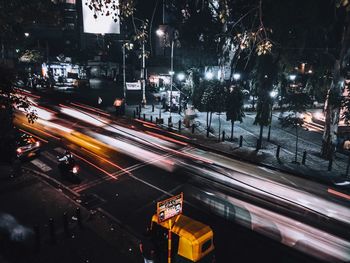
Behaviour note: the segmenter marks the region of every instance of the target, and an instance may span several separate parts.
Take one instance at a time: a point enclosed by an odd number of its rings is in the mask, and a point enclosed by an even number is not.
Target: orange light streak
[[[96,154],[87,149],[83,148],[82,149],[90,154],[91,154],[106,162],[115,167],[125,172],[126,173],[130,173],[130,172],[116,164],[112,162],[107,159]]]
[[[33,129],[46,135],[50,137],[54,138],[58,140],[60,140],[60,138],[50,134],[38,128],[28,125],[24,123],[21,124],[31,129]]]
[[[114,175],[108,172],[96,165],[82,157],[74,153],[73,154],[73,155],[85,162],[99,170],[104,173],[111,177],[111,178],[116,179],[118,178],[114,176],[112,176]]]
[[[339,192],[335,190],[328,188],[327,192],[331,194],[333,194],[340,197],[350,200],[350,195],[344,194],[346,193]]]
[[[159,138],[162,139],[170,141],[184,146],[187,146],[188,144],[184,142],[171,138],[161,135],[151,132],[147,131],[145,132],[147,133],[154,136]]]
[[[142,123],[146,125],[152,126],[156,126],[156,124],[146,121],[141,120],[139,119],[135,119],[135,121]]]

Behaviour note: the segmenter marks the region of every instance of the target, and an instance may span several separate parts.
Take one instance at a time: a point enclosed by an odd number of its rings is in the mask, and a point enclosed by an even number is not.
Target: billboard
[[[158,222],[160,223],[165,221],[169,219],[182,213],[183,201],[183,193],[180,193],[180,194],[159,202],[157,202],[157,212]]]
[[[141,83],[139,82],[126,82],[126,89],[129,90],[141,90]]]
[[[120,34],[120,25],[119,10],[113,10],[111,6],[103,7],[106,8],[98,12],[96,19],[94,15],[94,10],[90,9],[90,4],[91,0],[82,0],[82,4],[83,22],[84,33],[103,34]],[[114,5],[118,5],[118,1],[116,0]],[[114,17],[116,20],[118,21],[114,21]]]

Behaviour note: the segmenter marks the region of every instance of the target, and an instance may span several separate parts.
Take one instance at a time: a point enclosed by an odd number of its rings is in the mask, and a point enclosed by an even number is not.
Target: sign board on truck
[[[180,194],[159,202],[157,202],[157,214],[159,223],[163,222],[169,219],[182,213],[183,201],[183,193],[180,193]]]

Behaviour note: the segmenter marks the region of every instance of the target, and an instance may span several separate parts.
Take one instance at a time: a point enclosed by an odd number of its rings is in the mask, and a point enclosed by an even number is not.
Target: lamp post
[[[174,49],[174,39],[172,36],[171,45],[170,43],[171,48],[171,52],[170,71],[169,70],[170,78],[170,96],[169,105],[171,106],[172,97],[173,81],[174,70],[173,67]],[[165,34],[165,32],[163,30],[159,29],[156,32],[156,33],[159,37],[163,37]],[[171,114],[171,108],[170,110],[170,116]]]
[[[271,91],[270,93],[271,101],[270,116],[270,122],[268,130],[268,134],[267,141],[270,141],[270,137],[272,122],[272,113],[274,101],[275,97],[279,94],[275,91]]]
[[[142,95],[142,105],[145,106],[146,104],[145,86],[146,83],[145,82],[146,75],[145,72],[145,42],[143,39],[142,44],[142,64],[141,77]],[[143,29],[143,35],[144,33],[144,27]]]
[[[144,107],[146,104],[146,95],[145,91],[146,83],[146,65],[145,58],[146,60],[145,43],[145,39],[146,35],[145,31],[147,23],[147,22],[141,19],[134,17],[132,18],[134,19],[141,22],[142,24],[142,31],[141,35],[142,49],[141,70],[140,78],[141,80],[142,95],[142,99],[141,103]]]
[[[125,100],[126,103],[126,62],[125,64],[126,60],[125,44],[126,44],[125,42],[122,46],[123,60],[123,96]]]
[[[133,44],[129,42],[131,41],[129,40],[118,40],[118,42],[122,42],[122,56],[123,56],[122,60],[123,66],[122,65],[123,73],[123,97],[125,100],[126,103],[126,49],[131,50],[133,48]]]

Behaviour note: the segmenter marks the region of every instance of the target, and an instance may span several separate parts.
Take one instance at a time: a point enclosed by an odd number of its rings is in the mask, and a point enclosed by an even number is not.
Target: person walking
[[[145,233],[144,233],[141,241],[139,245],[139,248],[142,255],[144,259],[144,263],[156,263],[156,247],[155,245],[149,228],[147,228]]]

